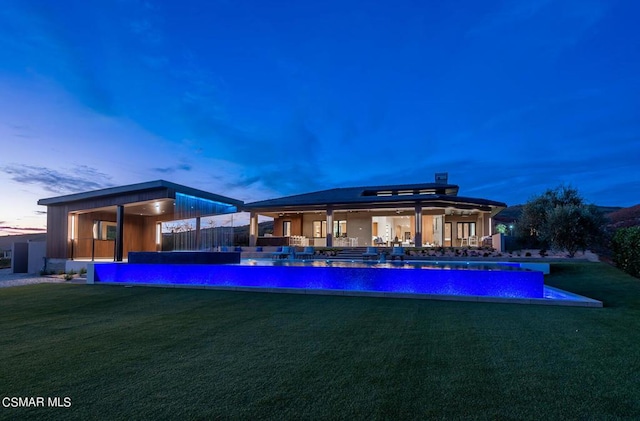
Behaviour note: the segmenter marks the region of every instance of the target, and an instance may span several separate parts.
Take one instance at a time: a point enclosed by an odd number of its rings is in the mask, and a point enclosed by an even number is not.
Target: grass
[[[0,408],[0,419],[250,419],[559,419],[640,419],[640,281],[604,264],[594,263],[554,264],[548,284],[604,301],[603,309],[325,296],[311,296],[174,289],[45,284],[0,290],[0,396],[67,396],[72,398],[72,408]]]

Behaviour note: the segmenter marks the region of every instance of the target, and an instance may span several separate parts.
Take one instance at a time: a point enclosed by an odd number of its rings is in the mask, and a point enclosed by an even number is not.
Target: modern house
[[[195,228],[188,233],[192,239],[187,248],[193,250],[207,249],[220,245],[213,242],[204,242],[201,237],[201,218],[211,216],[246,211],[250,212],[249,245],[301,245],[337,247],[405,245],[409,247],[438,246],[472,246],[481,244],[483,238],[492,235],[492,218],[505,207],[504,203],[483,199],[458,196],[459,186],[448,183],[446,173],[436,174],[435,183],[338,188],[249,203],[161,180],[38,200],[38,204],[47,206],[47,233],[46,258],[62,261],[71,259],[82,260],[111,259],[121,262],[129,251],[162,251],[162,223],[181,220],[195,220]],[[271,236],[258,238],[258,215],[274,218],[274,231]]]
[[[191,188],[162,180],[154,181],[38,200],[38,204],[47,206],[47,241],[46,254],[48,259],[97,259],[106,258],[122,261],[129,251],[155,251],[160,250],[162,236],[161,227],[162,222],[192,218],[196,220],[196,233],[200,232],[200,218],[208,216],[237,212],[243,205],[242,201]],[[197,237],[193,249],[200,249],[199,239]]]
[[[447,173],[439,173],[434,183],[373,186],[333,189],[244,204],[243,209],[250,212],[250,246],[273,240],[257,237],[257,220],[258,214],[274,218],[274,237],[290,237],[292,245],[332,246],[389,246],[393,244],[408,246],[448,246],[480,245],[483,238],[492,235],[492,217],[506,207],[504,203],[491,200],[458,196],[459,186],[447,183]]]

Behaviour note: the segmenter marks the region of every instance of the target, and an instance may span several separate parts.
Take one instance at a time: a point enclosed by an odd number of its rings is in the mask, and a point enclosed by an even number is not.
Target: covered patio
[[[245,204],[244,209],[250,211],[250,246],[261,245],[283,245],[333,247],[393,246],[418,247],[478,247],[492,235],[492,218],[507,205],[503,203],[484,199],[457,196],[459,186],[441,182],[422,184],[376,186],[333,189]],[[272,237],[257,237],[257,221],[258,215],[274,218],[274,231]]]
[[[48,259],[78,259],[122,261],[130,251],[162,251],[162,224],[169,221],[192,219],[196,223],[187,249],[198,250],[204,246],[201,231],[201,218],[211,216],[238,212],[239,208],[243,205],[242,201],[173,183],[162,180],[148,182],[38,200],[38,204],[47,206],[47,247],[46,254]]]

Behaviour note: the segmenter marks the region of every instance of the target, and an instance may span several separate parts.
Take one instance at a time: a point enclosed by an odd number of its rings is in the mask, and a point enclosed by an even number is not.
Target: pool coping
[[[357,297],[384,298],[416,299],[423,300],[446,301],[476,302],[483,303],[522,304],[536,305],[602,308],[604,304],[600,301],[563,290],[545,285],[544,288],[572,297],[573,300],[538,298],[515,298],[479,296],[424,294],[342,290],[318,289],[280,288],[250,287],[220,286],[177,284],[158,284],[111,282],[96,282],[92,285],[100,285],[136,287],[176,288],[246,292],[274,293],[308,295],[342,296]]]

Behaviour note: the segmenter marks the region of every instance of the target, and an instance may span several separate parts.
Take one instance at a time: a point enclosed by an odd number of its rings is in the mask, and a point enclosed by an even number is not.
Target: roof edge
[[[59,196],[41,199],[36,202],[40,205],[58,205],[99,198],[128,194],[145,191],[166,189],[179,193],[187,194],[200,197],[211,200],[219,201],[238,206],[244,205],[243,201],[212,193],[159,179],[152,181],[121,186],[110,187],[86,192],[75,193]]]

